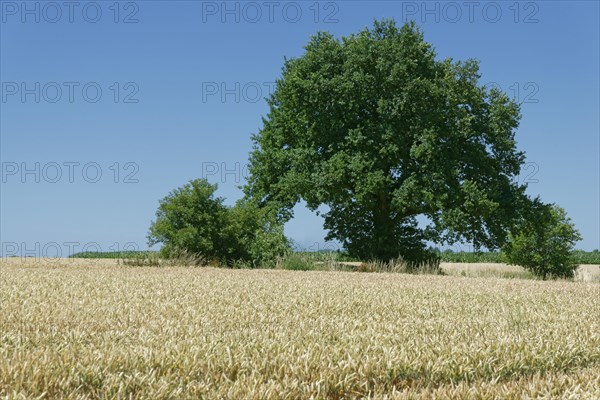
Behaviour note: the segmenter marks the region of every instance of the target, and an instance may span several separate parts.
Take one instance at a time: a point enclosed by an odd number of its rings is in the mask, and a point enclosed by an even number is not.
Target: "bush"
[[[277,223],[267,209],[257,207],[251,202],[241,200],[233,207],[228,209],[227,220],[225,228],[228,245],[226,252],[229,266],[235,259],[236,263],[248,263],[253,267],[274,267],[277,259],[291,253],[290,241],[285,237],[282,225]]]
[[[503,249],[509,263],[521,266],[543,279],[548,277],[567,278],[572,278],[577,265],[572,256],[574,244],[582,238],[563,209],[555,205],[548,205],[537,202],[534,211],[528,221],[524,222],[516,234],[509,234],[509,240]]]
[[[283,227],[274,220],[265,209],[261,209],[246,201],[240,201],[233,207],[228,207],[223,204],[223,199],[214,195],[218,185],[211,185],[204,179],[197,179],[173,191],[160,201],[155,221],[151,224],[148,238],[150,246],[162,243],[161,256],[170,259],[178,259],[183,252],[206,262],[218,261],[229,266],[244,264],[248,264],[254,267],[261,266],[274,266],[277,257],[285,255],[290,249],[289,243],[283,232]]]
[[[164,244],[160,251],[162,256],[170,259],[183,250],[210,258],[221,258],[224,254],[224,244],[223,229],[226,219],[226,208],[223,204],[223,198],[214,197],[217,186],[211,185],[205,180],[196,179],[180,188],[175,189],[160,201],[156,216],[156,221],[152,222],[148,237],[148,244],[152,246],[159,243]]]
[[[278,259],[291,253],[291,248],[288,240],[284,234],[282,225],[275,224],[274,222],[267,222],[257,230],[253,240],[250,242],[249,247],[250,258],[255,266],[268,267],[274,267]]]

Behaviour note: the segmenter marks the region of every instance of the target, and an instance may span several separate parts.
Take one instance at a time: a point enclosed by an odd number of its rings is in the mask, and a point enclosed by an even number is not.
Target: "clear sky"
[[[529,193],[565,207],[584,237],[578,247],[588,250],[600,247],[599,3],[595,1],[474,2],[372,1],[270,1],[260,2],[150,1],[42,2],[1,0],[0,48],[1,114],[1,240],[3,254],[63,255],[82,250],[115,250],[125,248],[146,248],[146,233],[161,197],[191,179],[204,176],[220,185],[219,192],[231,204],[240,197],[252,134],[258,131],[267,109],[264,99],[279,75],[284,58],[301,55],[310,35],[324,29],[340,37],[371,26],[374,18],[393,17],[399,23],[413,18],[423,29],[427,41],[432,42],[440,58],[478,58],[481,62],[482,83],[497,85],[523,102],[523,119],[517,134],[520,149],[526,151],[528,163],[520,179],[529,181]],[[322,220],[299,206],[294,219],[286,227],[286,233],[304,248],[325,248]]]

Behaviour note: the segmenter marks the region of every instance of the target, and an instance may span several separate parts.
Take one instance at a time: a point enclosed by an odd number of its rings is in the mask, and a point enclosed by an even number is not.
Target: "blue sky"
[[[412,18],[420,25],[441,58],[479,58],[483,83],[496,85],[523,102],[523,119],[517,134],[519,147],[527,153],[527,165],[520,179],[529,181],[529,193],[565,207],[584,237],[578,247],[588,250],[600,247],[599,3],[595,1],[475,2],[347,1],[248,2],[158,1],[34,2],[2,1],[0,30],[1,132],[0,152],[2,167],[0,230],[3,254],[66,255],[72,251],[146,248],[146,233],[161,197],[189,180],[204,176],[220,185],[219,192],[231,204],[240,197],[252,134],[258,131],[267,108],[263,99],[280,73],[284,57],[300,56],[310,35],[324,29],[340,37],[372,25],[373,18],[395,18],[398,23]],[[286,227],[287,234],[305,248],[325,248],[322,220],[299,206],[295,218]]]

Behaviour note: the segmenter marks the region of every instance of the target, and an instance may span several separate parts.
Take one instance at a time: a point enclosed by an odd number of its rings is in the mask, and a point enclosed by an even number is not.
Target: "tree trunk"
[[[373,240],[372,257],[384,261],[388,261],[398,256],[395,252],[397,238],[395,232],[395,223],[391,217],[391,203],[387,192],[380,192],[378,195],[376,205],[373,211]]]

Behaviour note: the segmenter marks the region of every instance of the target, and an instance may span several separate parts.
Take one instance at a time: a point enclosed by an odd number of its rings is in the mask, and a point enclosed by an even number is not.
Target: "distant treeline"
[[[506,262],[501,252],[455,252],[451,250],[446,250],[439,253],[442,262],[461,263],[499,263]],[[119,252],[82,252],[71,255],[70,258],[120,259],[134,258],[155,253],[155,251],[123,251]],[[359,261],[349,257],[345,252],[323,251],[317,252],[300,252],[298,253],[315,261],[324,261],[329,259],[333,259],[339,261]],[[590,251],[577,250],[573,252],[573,258],[575,263],[580,264],[600,264],[600,251],[596,250]]]
[[[507,262],[501,252],[454,252],[450,250],[445,251],[440,253],[441,259],[442,262],[465,263],[498,263]],[[596,250],[591,251],[575,250],[572,255],[575,264],[600,264],[600,251]]]
[[[156,253],[155,251],[151,251],[125,251],[103,252],[81,252],[72,254],[69,258],[81,258],[104,259],[114,259],[133,258],[149,254]]]
[[[588,252],[582,250],[578,250],[574,251],[573,256],[577,264],[600,264],[600,252],[597,248],[594,251]]]
[[[459,263],[499,263],[506,262],[501,252],[467,252],[463,251],[459,252],[455,252],[450,250],[447,250],[440,253],[441,260],[442,262]]]

